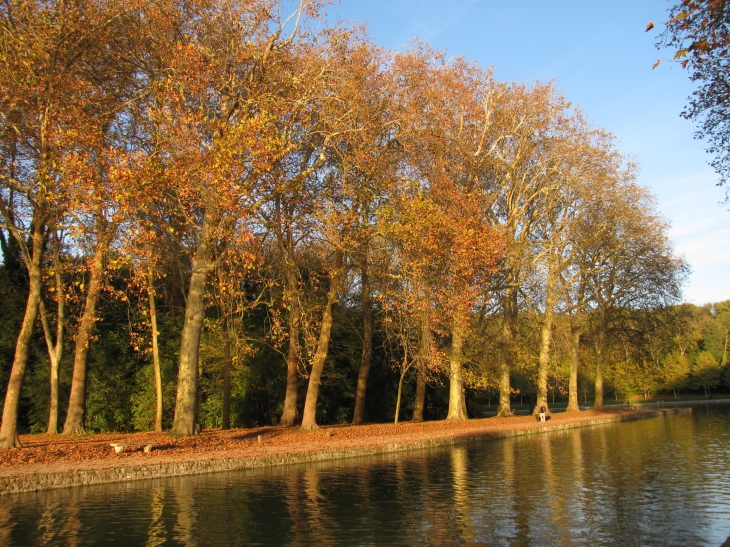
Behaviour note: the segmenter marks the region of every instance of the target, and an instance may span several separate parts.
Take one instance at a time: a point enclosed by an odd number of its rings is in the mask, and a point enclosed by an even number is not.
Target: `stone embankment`
[[[568,429],[691,412],[691,408],[601,412],[559,413],[546,423],[538,423],[531,417],[477,419],[459,422],[426,422],[419,424],[375,424],[363,426],[333,426],[313,432],[302,432],[294,428],[268,428],[263,436],[238,429],[224,434],[229,438],[249,440],[238,448],[229,443],[222,449],[205,448],[178,454],[172,449],[168,451],[155,449],[149,454],[129,454],[127,458],[109,456],[79,461],[55,461],[47,463],[25,463],[0,466],[0,495],[49,489],[178,476],[182,476],[366,456],[405,451],[429,449],[473,441],[554,432]],[[211,432],[210,436],[223,438],[224,432]]]

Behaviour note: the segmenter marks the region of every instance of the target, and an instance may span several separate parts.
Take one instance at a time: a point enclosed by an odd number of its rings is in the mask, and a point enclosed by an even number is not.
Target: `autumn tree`
[[[400,274],[404,276],[402,290],[412,292],[399,298],[402,308],[411,312],[422,329],[442,330],[450,336],[449,363],[449,419],[466,419],[463,366],[471,312],[483,295],[482,288],[504,252],[504,242],[488,215],[493,193],[480,183],[493,143],[491,121],[496,96],[501,90],[489,72],[457,58],[447,63],[442,54],[418,44],[413,50],[396,57],[395,69],[404,88],[403,129],[398,138],[404,150],[401,184],[394,202],[393,218],[386,220],[398,228],[391,232],[395,238]],[[424,370],[420,363],[418,394],[422,397]],[[424,330],[419,337],[425,344],[431,335]],[[422,350],[413,355],[422,361],[427,352]],[[423,406],[418,400],[415,407]]]
[[[46,276],[52,278],[53,282],[49,289],[52,294],[56,310],[55,319],[55,334],[49,321],[49,315],[42,297],[39,303],[39,313],[49,358],[50,368],[49,372],[50,388],[49,415],[47,429],[47,433],[53,435],[58,434],[59,386],[59,367],[63,354],[66,317],[66,290],[63,278],[64,265],[62,261],[62,243],[64,238],[62,230],[53,230],[49,235],[52,259],[51,267]]]
[[[616,162],[617,154],[613,151],[610,136],[601,131],[589,128],[578,111],[565,120],[567,126],[563,137],[562,150],[556,153],[560,158],[560,163],[551,174],[554,179],[550,208],[536,220],[533,250],[535,254],[534,263],[538,270],[537,274],[542,314],[538,363],[536,411],[542,407],[549,408],[547,393],[548,375],[551,357],[551,344],[556,310],[564,310],[574,319],[571,331],[571,367],[569,379],[569,393],[573,393],[569,403],[570,410],[577,410],[577,360],[580,332],[579,316],[585,303],[585,284],[581,280],[587,273],[579,255],[583,248],[579,240],[591,235],[584,232],[581,223],[582,217],[590,208],[589,202],[602,191],[602,185],[617,167]],[[571,294],[576,297],[575,305],[569,301]]]
[[[281,273],[283,296],[287,310],[287,384],[281,423],[290,426],[298,418],[297,399],[301,361],[300,334],[302,326],[302,293],[307,283],[300,270],[308,268],[302,261],[308,250],[328,248],[320,245],[323,239],[346,237],[330,232],[331,222],[342,227],[343,219],[352,226],[343,228],[354,251],[350,255],[364,267],[364,285],[368,286],[366,233],[371,213],[369,208],[378,188],[387,177],[382,176],[383,164],[388,164],[390,149],[384,127],[387,122],[387,75],[382,69],[382,53],[365,39],[356,29],[334,28],[315,41],[294,51],[287,72],[295,75],[290,82],[281,82],[278,87],[281,98],[278,113],[281,135],[279,161],[263,181],[262,190],[264,206],[259,209],[263,224],[277,250],[278,269]],[[364,342],[363,363],[356,414],[362,417],[369,350]],[[349,185],[338,197],[337,181]],[[362,297],[366,301],[371,297],[366,289]],[[327,217],[333,206],[335,215]],[[373,335],[364,334],[365,342]]]
[[[533,265],[536,256],[534,245],[542,221],[558,207],[563,198],[565,185],[562,172],[566,167],[566,160],[575,150],[570,140],[575,131],[575,122],[568,103],[559,95],[551,84],[530,86],[513,84],[504,91],[504,104],[498,110],[492,122],[499,130],[490,153],[493,160],[489,165],[487,181],[494,185],[496,199],[492,208],[492,217],[506,235],[508,252],[502,263],[500,275],[490,288],[494,298],[499,301],[502,315],[500,370],[500,399],[498,416],[510,416],[510,372],[515,364],[517,318],[520,310],[520,291]]]
[[[597,201],[600,205],[591,221],[592,229],[597,236],[588,250],[593,267],[589,277],[588,288],[594,308],[593,317],[593,334],[596,346],[596,375],[594,408],[599,409],[603,408],[604,388],[603,378],[609,350],[609,333],[624,308],[648,310],[665,307],[676,303],[681,295],[681,287],[688,268],[683,260],[674,255],[671,244],[667,236],[667,223],[654,210],[653,199],[646,189],[633,183],[631,171],[625,171]]]
[[[696,136],[707,141],[708,145],[707,151],[715,157],[711,164],[720,177],[719,185],[726,184],[730,171],[730,130],[728,106],[728,88],[730,84],[730,76],[726,57],[730,48],[730,4],[725,0],[683,0],[669,8],[669,17],[655,43],[658,49],[666,47],[673,51],[673,60],[689,71],[690,80],[698,83],[698,88],[693,94],[688,106],[682,114],[685,118],[695,120],[699,125]],[[654,23],[649,23],[646,30],[654,29]]]
[[[150,95],[139,117],[144,120],[150,157],[147,175],[140,180],[149,204],[160,213],[156,218],[164,227],[166,218],[175,218],[177,227],[170,224],[163,232],[173,234],[183,245],[190,259],[185,321],[182,334],[175,419],[172,431],[178,434],[193,434],[195,427],[199,349],[206,304],[206,281],[233,247],[220,245],[225,242],[250,240],[253,232],[251,219],[258,205],[254,185],[275,165],[280,135],[275,106],[280,73],[279,63],[299,35],[301,18],[315,13],[312,3],[303,3],[290,20],[282,20],[273,1],[262,0],[233,5],[224,5],[214,2],[192,3],[184,9],[172,4],[150,16],[149,41],[156,45],[153,66],[145,67],[155,82],[155,93]]]
[[[323,110],[324,131],[328,141],[326,154],[329,161],[319,175],[321,183],[317,196],[318,207],[314,216],[317,236],[324,244],[323,249],[327,251],[328,288],[327,299],[324,304],[316,348],[312,359],[302,420],[302,429],[316,429],[316,404],[332,328],[332,309],[336,302],[352,258],[360,262],[361,276],[366,254],[374,209],[382,198],[390,180],[387,175],[394,153],[396,131],[390,129],[389,93],[390,83],[388,75],[383,71],[384,59],[379,50],[353,36],[351,44],[337,43],[334,52],[338,61],[333,68],[330,91],[338,100],[328,102]],[[366,340],[360,370],[360,411],[364,402],[364,391],[369,367],[368,344]],[[369,295],[363,295],[364,305],[369,306]],[[369,273],[365,264],[365,277]]]
[[[25,2],[3,3],[0,9],[3,41],[2,95],[2,196],[0,206],[7,227],[19,243],[30,280],[30,287],[22,328],[17,340],[15,358],[8,387],[0,430],[0,448],[17,447],[16,428],[18,402],[26,366],[30,341],[40,302],[42,279],[41,271],[48,228],[62,220],[75,205],[74,197],[87,181],[78,176],[94,162],[86,155],[96,136],[103,131],[123,86],[119,80],[129,74],[119,69],[117,53],[128,45],[130,14],[124,3],[105,4],[80,1],[68,4]]]
[[[597,130],[584,150],[586,168],[581,179],[569,195],[573,197],[563,219],[562,231],[555,233],[557,246],[552,247],[556,252],[555,262],[558,266],[555,270],[557,274],[556,299],[560,307],[569,319],[570,331],[570,367],[568,385],[568,402],[567,411],[579,411],[578,376],[580,365],[581,341],[592,304],[589,281],[597,265],[591,250],[595,248],[594,237],[600,237],[600,231],[594,230],[594,224],[600,213],[603,204],[602,197],[606,188],[612,186],[616,177],[620,177],[624,169],[624,158],[614,149],[611,136]]]

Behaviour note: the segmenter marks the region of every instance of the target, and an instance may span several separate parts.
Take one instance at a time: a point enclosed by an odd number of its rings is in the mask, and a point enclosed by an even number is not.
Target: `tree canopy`
[[[673,60],[688,70],[692,81],[697,82],[698,86],[682,116],[696,121],[699,127],[695,135],[708,143],[707,151],[715,157],[710,163],[719,175],[719,185],[724,185],[730,176],[730,114],[728,108],[728,98],[730,94],[730,60],[727,55],[730,50],[730,4],[725,0],[683,0],[669,9],[669,16],[656,42],[657,48],[667,47],[674,51]],[[647,31],[655,27],[652,22],[648,24]]]
[[[90,430],[163,428],[189,436],[206,427],[278,423],[316,429],[318,423],[431,417],[465,419],[498,397],[500,415],[512,415],[515,398],[533,394],[546,407],[549,394],[569,392],[576,411],[580,385],[594,394],[598,406],[622,367],[661,363],[685,340],[672,322],[688,267],[676,255],[650,193],[636,182],[637,168],[618,151],[610,134],[593,126],[552,84],[500,82],[487,69],[416,42],[400,53],[376,47],[360,26],[324,25],[320,3],[303,1],[286,14],[276,0],[137,0],[52,2],[20,1],[1,3],[0,205],[3,265],[0,379],[6,385],[0,447],[18,447],[18,430],[78,433]],[[675,384],[685,362],[674,357],[666,375]],[[63,351],[66,332],[73,336],[74,352]]]

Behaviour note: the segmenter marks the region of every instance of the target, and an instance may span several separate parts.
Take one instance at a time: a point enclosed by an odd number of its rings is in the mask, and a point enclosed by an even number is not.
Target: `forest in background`
[[[17,431],[77,434],[86,431],[168,430],[192,435],[202,427],[338,423],[411,419],[464,419],[495,401],[502,417],[521,399],[545,405],[567,398],[569,411],[588,399],[599,409],[607,399],[691,389],[705,393],[730,385],[727,360],[730,302],[701,307],[679,303],[688,267],[673,251],[667,225],[648,190],[636,182],[638,168],[617,149],[610,133],[591,126],[553,84],[500,82],[487,69],[416,42],[403,52],[382,50],[357,25],[327,25],[319,1],[284,7],[272,0],[161,0],[42,2],[20,0],[0,5],[0,201],[3,262],[0,271],[0,383],[4,388],[0,447],[18,446]]]

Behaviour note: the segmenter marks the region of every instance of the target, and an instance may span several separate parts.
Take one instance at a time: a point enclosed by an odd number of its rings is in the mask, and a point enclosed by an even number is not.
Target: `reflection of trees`
[[[404,544],[415,545],[429,541],[431,515],[434,508],[428,495],[434,488],[438,489],[438,485],[432,485],[430,470],[430,463],[434,457],[433,455],[408,457],[405,462],[406,470],[398,485],[399,490],[398,499],[400,512],[399,517],[399,528],[407,532],[402,535]],[[413,523],[420,523],[415,527]]]
[[[400,528],[406,528],[406,524],[416,522],[420,523],[419,527],[408,526],[409,532],[404,542],[412,545],[422,543],[427,539],[427,525],[423,515],[428,513],[428,497],[425,492],[430,491],[431,485],[429,470],[429,462],[433,456],[417,455],[408,458],[408,471],[406,480],[402,485],[403,495],[399,497],[400,504],[408,508],[400,517],[403,524]]]
[[[352,473],[356,474],[351,479],[355,494],[355,498],[356,502],[353,511],[357,520],[357,528],[360,530],[367,530],[366,536],[358,538],[363,542],[369,544],[377,544],[376,538],[379,531],[378,526],[379,522],[377,512],[379,495],[373,493],[374,487],[377,481],[377,477],[382,478],[384,466],[379,463],[375,465],[371,465],[352,467]]]
[[[177,509],[176,522],[173,530],[174,534],[174,540],[187,547],[196,547],[198,544],[198,511],[196,506],[195,493],[195,485],[193,480],[179,480],[174,486],[174,496]]]
[[[3,503],[0,503],[0,545],[10,545],[11,535],[12,529],[15,525],[10,504],[3,500]]]
[[[313,545],[324,546],[335,544],[334,533],[337,531],[338,525],[337,521],[330,517],[327,513],[327,505],[326,498],[321,494],[320,487],[320,470],[316,467],[310,467],[303,470],[302,475],[303,490],[305,494],[306,517],[310,529],[309,544]]]
[[[70,547],[76,547],[81,544],[84,538],[81,536],[82,524],[80,519],[81,507],[81,499],[82,495],[78,490],[74,490],[68,498],[66,506],[66,518],[61,533],[66,545]]]
[[[152,489],[151,496],[151,522],[148,531],[146,547],[157,547],[164,544],[166,540],[164,523],[162,520],[162,516],[164,505],[163,503],[165,495],[164,489],[158,486]]]
[[[510,491],[515,529],[515,545],[530,545],[530,518],[535,509],[530,495],[533,490],[541,491],[537,483],[540,477],[535,477],[534,468],[532,473],[528,472],[531,463],[527,457],[520,461],[519,456],[540,457],[540,450],[518,453],[518,443],[523,443],[525,439],[509,438],[506,443],[504,454],[506,467],[509,471],[509,479],[504,486]]]
[[[286,487],[285,491],[284,502],[292,522],[291,534],[287,539],[294,547],[308,545],[307,531],[308,527],[307,519],[300,501],[300,492],[301,472],[292,470],[286,477]]]
[[[41,533],[40,542],[43,544],[47,544],[57,535],[57,516],[60,510],[60,503],[57,501],[48,501],[45,505],[38,524],[38,529]],[[0,540],[2,540],[2,532],[3,526],[0,520]],[[8,542],[0,541],[0,544],[9,544]]]
[[[450,479],[441,473],[447,464],[444,460],[449,456],[445,453],[439,453],[428,458],[426,475],[429,479],[428,484],[424,486],[424,514],[428,520],[429,526],[427,538],[428,543],[434,545],[441,545],[453,543],[452,526],[450,519],[452,504],[451,498],[445,494],[446,484]]]
[[[547,496],[547,503],[545,507],[549,507],[549,517],[551,536],[550,543],[566,545],[571,545],[571,535],[569,522],[566,518],[566,507],[565,490],[562,486],[562,474],[563,470],[560,466],[561,458],[553,458],[553,443],[561,441],[560,437],[549,435],[542,435],[543,445],[542,474],[545,478],[545,492]],[[576,462],[571,458],[567,458],[568,462]]]
[[[460,538],[464,541],[468,543],[473,541],[474,535],[470,513],[471,504],[469,488],[469,472],[468,451],[466,446],[458,446],[451,449],[451,460],[452,480],[453,498],[454,506],[457,512],[457,527],[460,531]]]
[[[585,522],[584,513],[586,504],[583,501],[582,493],[587,490],[585,475],[585,470],[586,460],[584,455],[583,442],[583,436],[584,432],[580,430],[574,430],[570,436],[572,453],[571,458],[568,459],[569,471],[571,477],[570,488],[565,490],[566,496],[570,500],[568,503],[573,520],[579,522]]]

